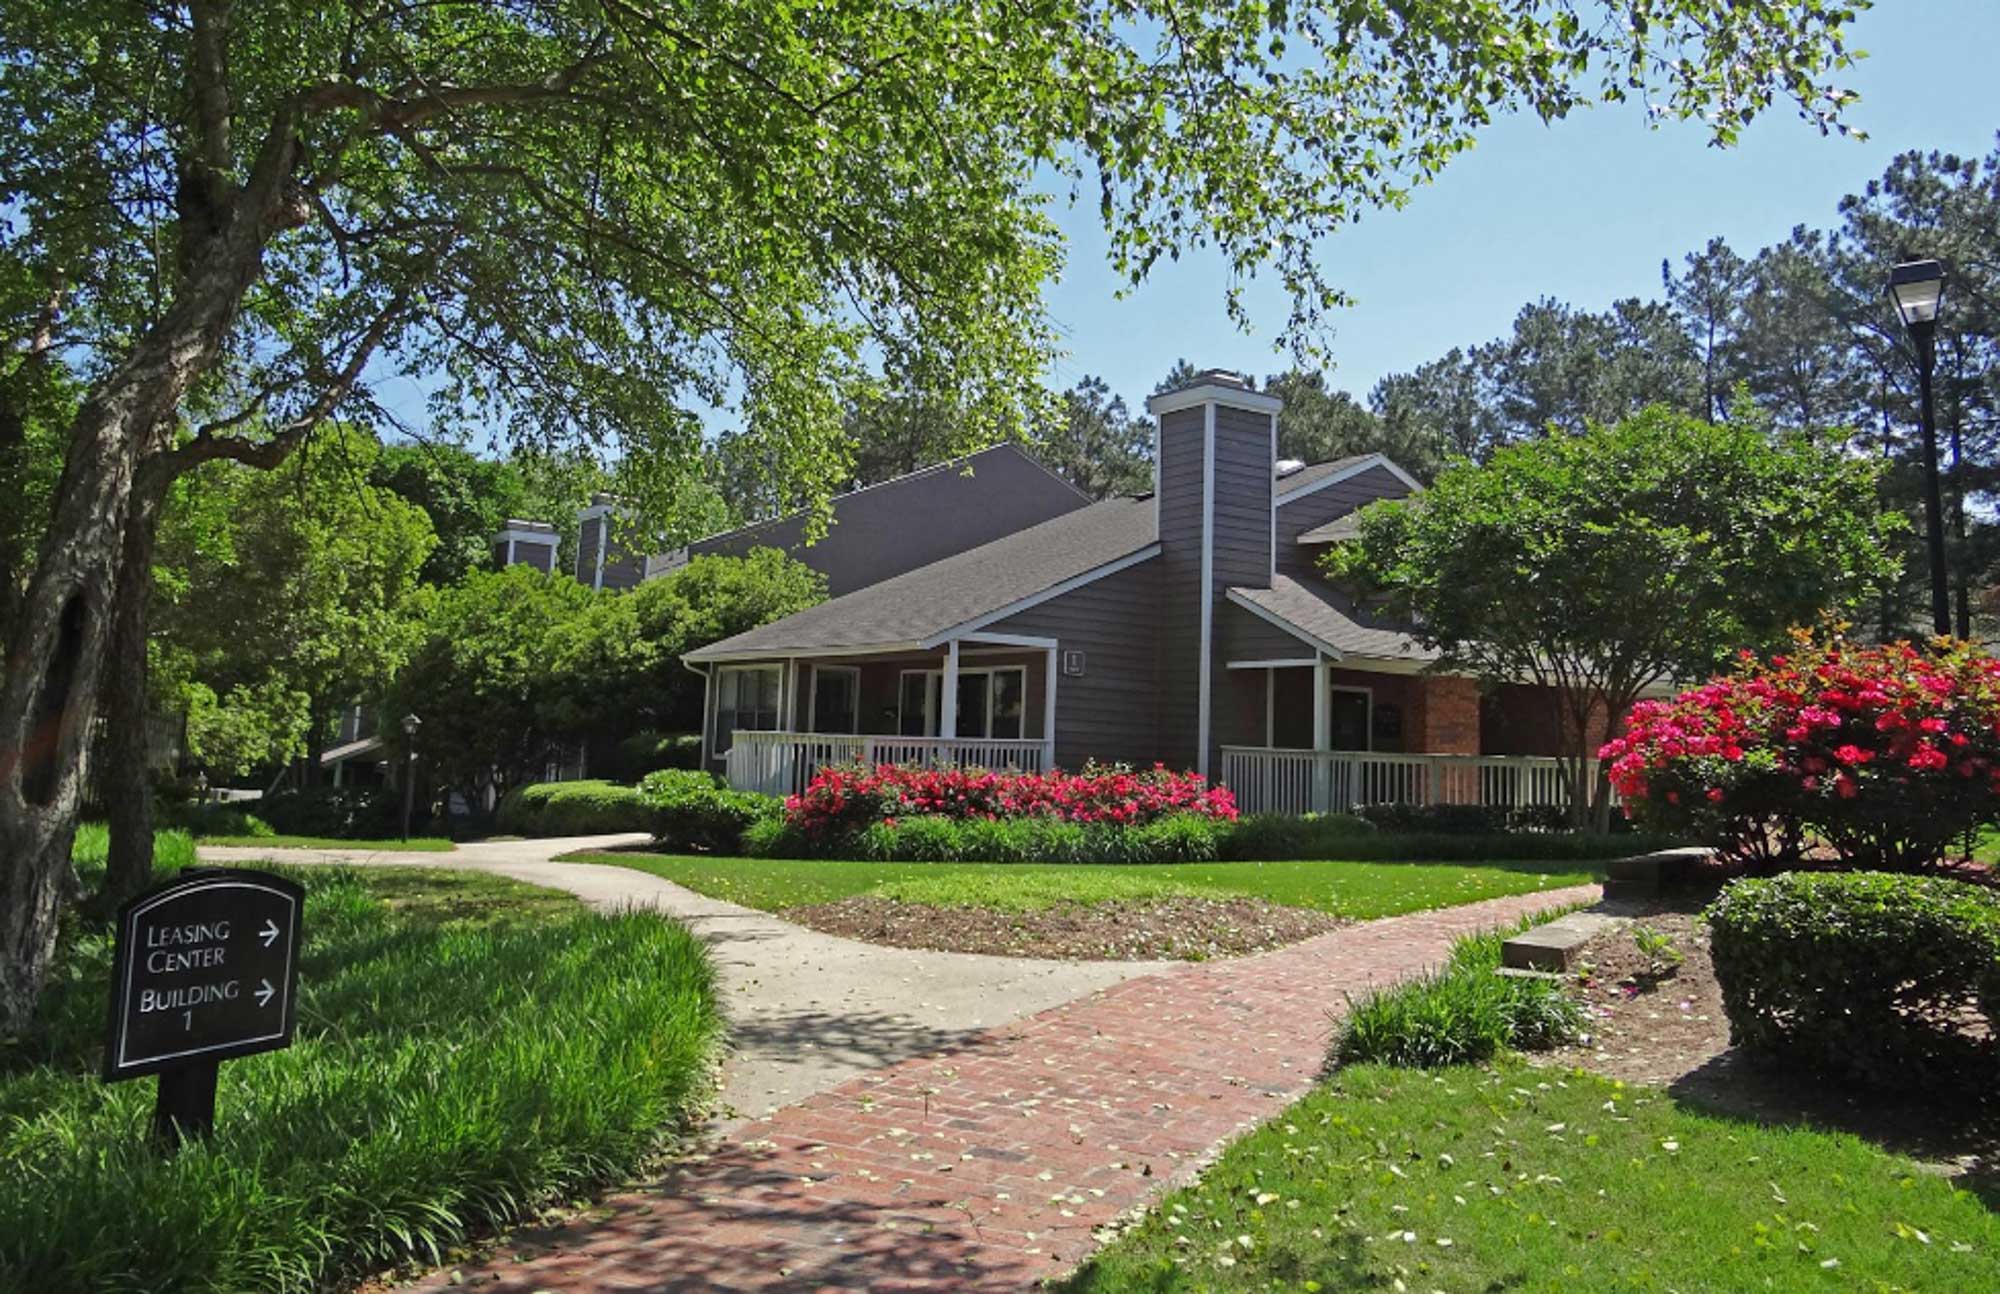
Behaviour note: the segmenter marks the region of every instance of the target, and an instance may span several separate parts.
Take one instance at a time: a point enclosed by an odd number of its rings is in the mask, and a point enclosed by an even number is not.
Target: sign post
[[[191,870],[126,902],[118,911],[112,990],[103,1075],[107,1083],[159,1074],[152,1135],[165,1150],[175,1148],[186,1137],[205,1137],[213,1128],[218,1065],[221,1060],[290,1046],[295,1020],[303,888],[277,875],[242,869]]]

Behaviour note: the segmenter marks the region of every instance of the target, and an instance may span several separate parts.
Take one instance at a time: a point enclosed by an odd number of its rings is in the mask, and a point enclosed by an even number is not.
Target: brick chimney
[[[1276,422],[1283,401],[1255,391],[1241,374],[1209,368],[1178,389],[1150,397],[1147,407],[1158,421],[1155,461],[1155,495],[1166,614],[1161,641],[1162,719],[1160,737],[1164,758],[1210,775],[1220,771],[1212,718],[1222,680],[1220,663],[1214,659],[1218,613],[1230,586],[1268,586],[1273,573]]]

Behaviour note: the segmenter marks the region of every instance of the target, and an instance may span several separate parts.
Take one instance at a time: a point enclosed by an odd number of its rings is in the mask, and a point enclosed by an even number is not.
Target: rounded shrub
[[[660,770],[647,775],[637,786],[637,799],[650,814],[648,827],[660,843],[677,850],[697,849],[729,854],[743,853],[745,833],[758,824],[783,817],[783,803],[775,797],[729,789],[708,772],[696,770]]]
[[[651,814],[635,789],[600,780],[588,779],[568,782],[536,783],[516,788],[502,797],[497,812],[497,826],[504,833],[535,837],[545,837],[651,831]]]
[[[2000,891],[1941,878],[1859,873],[1796,873],[1734,882],[1708,910],[1714,963],[1735,1042],[1769,1062],[1801,1065],[1873,1086],[1928,1089],[1990,1083],[2000,1066],[2000,1046],[1994,1035],[2000,1004]]]
[[[342,787],[322,786],[265,795],[255,802],[257,816],[278,834],[353,839],[375,839],[397,834],[401,829],[402,794],[388,787]]]

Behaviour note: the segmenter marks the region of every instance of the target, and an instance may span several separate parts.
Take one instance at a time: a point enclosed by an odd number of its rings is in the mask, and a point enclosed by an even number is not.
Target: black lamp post
[[[414,766],[415,740],[422,721],[414,713],[405,715],[401,721],[401,727],[406,739],[405,786],[405,799],[403,815],[402,837],[406,842],[410,837],[414,799],[415,779]]]
[[[1919,373],[1925,498],[1932,609],[1935,633],[1941,637],[1951,633],[1951,625],[1932,387],[1935,353],[1935,331],[1944,283],[1943,267],[1935,259],[1902,263],[1892,268],[1889,285],[1898,313],[1915,346]]]

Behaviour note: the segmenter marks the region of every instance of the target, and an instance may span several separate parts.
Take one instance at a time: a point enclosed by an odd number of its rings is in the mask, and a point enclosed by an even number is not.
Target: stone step
[[[1516,970],[1563,973],[1572,970],[1582,946],[1595,936],[1628,924],[1630,919],[1591,911],[1572,913],[1514,936],[1503,943],[1503,967]]]
[[[1704,847],[1686,847],[1612,860],[1606,864],[1607,879],[1604,890],[1607,898],[1651,897],[1689,883],[1699,868],[1709,861],[1712,851]]]

